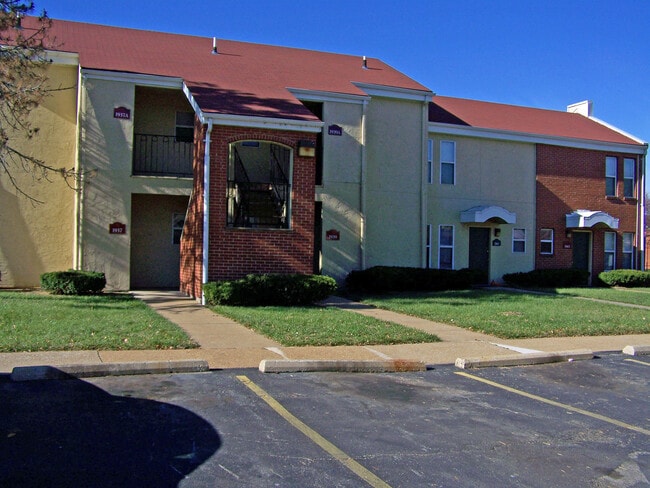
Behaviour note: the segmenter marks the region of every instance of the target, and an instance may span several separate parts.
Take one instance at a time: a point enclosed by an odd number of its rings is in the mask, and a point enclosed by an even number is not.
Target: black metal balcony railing
[[[193,173],[192,168],[193,142],[178,142],[175,136],[166,135],[134,134],[133,163],[133,174],[141,176],[161,176],[192,177]]]

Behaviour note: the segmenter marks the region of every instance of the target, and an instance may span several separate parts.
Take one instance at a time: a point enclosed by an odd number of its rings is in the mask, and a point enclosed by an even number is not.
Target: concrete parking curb
[[[209,370],[207,361],[201,360],[180,360],[178,361],[151,361],[124,363],[109,363],[87,364],[52,366],[33,366],[15,367],[10,376],[11,381],[52,380],[108,376],[179,373],[202,372]]]
[[[404,372],[426,371],[426,363],[420,361],[402,360],[391,359],[378,361],[370,360],[262,360],[259,366],[259,370],[264,373],[320,372],[350,372],[373,373]]]
[[[623,354],[635,356],[640,355],[650,355],[650,345],[628,345],[622,350]]]
[[[539,352],[502,356],[475,358],[457,358],[455,362],[455,366],[462,369],[490,367],[520,366],[525,365],[531,365],[578,360],[591,359],[595,356],[592,350],[578,350],[558,352]]]

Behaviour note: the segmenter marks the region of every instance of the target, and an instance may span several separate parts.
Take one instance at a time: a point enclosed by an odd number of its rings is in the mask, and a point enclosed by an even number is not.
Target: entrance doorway
[[[481,272],[479,283],[487,283],[489,279],[490,261],[490,237],[491,229],[483,227],[470,227],[469,230],[469,268]]]
[[[590,271],[591,237],[591,233],[587,232],[572,232],[573,240],[572,245],[573,249],[572,268]]]

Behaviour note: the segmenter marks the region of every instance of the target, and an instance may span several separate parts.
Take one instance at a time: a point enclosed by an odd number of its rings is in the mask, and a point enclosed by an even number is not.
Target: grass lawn
[[[592,298],[602,300],[619,302],[650,307],[650,288],[559,288],[554,290],[555,293],[568,296]]]
[[[75,350],[177,349],[198,347],[184,331],[160,316],[139,300],[125,294],[112,294],[93,296],[56,296],[37,293],[0,291],[0,352]]]
[[[529,294],[500,290],[473,290],[366,297],[362,302],[386,309],[454,325],[504,338],[562,337],[567,336],[635,334],[650,333],[650,311],[574,298],[570,294],[577,293],[586,295],[592,291],[585,289],[564,289],[554,295]],[[633,294],[625,290],[600,290],[613,293],[598,295],[599,299],[610,300],[619,297],[619,293]]]
[[[418,330],[360,315],[353,312],[333,308],[311,307],[244,307],[218,306],[212,308],[215,312],[228,317],[286,346],[326,346],[349,345],[367,345],[438,342],[438,337]]]

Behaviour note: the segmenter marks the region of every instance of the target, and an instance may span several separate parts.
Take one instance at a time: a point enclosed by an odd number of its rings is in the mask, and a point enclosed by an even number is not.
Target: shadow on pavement
[[[143,399],[114,396],[82,380],[11,382],[8,376],[0,376],[0,486],[35,487],[91,486],[96,487],[175,487],[187,475],[196,469],[218,450],[221,444],[220,436],[208,422],[190,411],[174,405]]]

